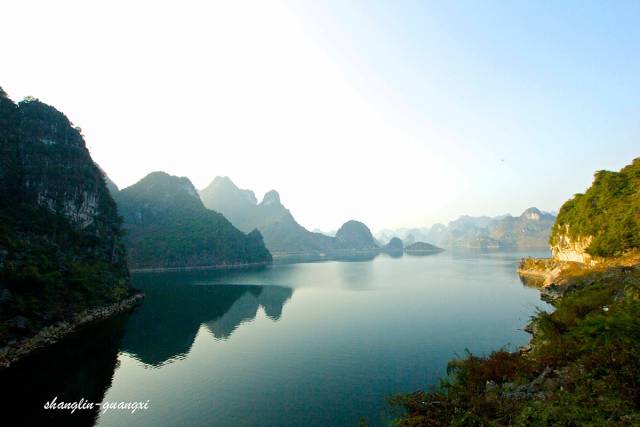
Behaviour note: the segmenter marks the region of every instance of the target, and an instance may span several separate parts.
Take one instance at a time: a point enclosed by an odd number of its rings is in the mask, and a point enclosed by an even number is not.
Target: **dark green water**
[[[444,252],[430,256],[393,258],[385,256],[363,261],[289,264],[248,271],[168,273],[134,275],[134,283],[147,294],[145,303],[131,314],[102,323],[50,349],[34,355],[0,376],[3,388],[12,390],[9,405],[26,408],[26,420],[34,424],[49,422],[82,425],[129,426],[354,426],[362,416],[372,425],[384,425],[392,415],[385,402],[386,395],[425,388],[444,375],[447,360],[467,349],[480,354],[505,346],[513,348],[526,343],[529,337],[521,329],[537,307],[544,307],[537,290],[523,286],[515,272],[518,260],[524,255],[547,256],[547,252]],[[98,402],[149,401],[149,409],[136,411],[109,410],[102,415],[97,409],[77,411],[71,419],[66,411],[45,411],[38,408],[57,395],[59,401],[86,399]]]

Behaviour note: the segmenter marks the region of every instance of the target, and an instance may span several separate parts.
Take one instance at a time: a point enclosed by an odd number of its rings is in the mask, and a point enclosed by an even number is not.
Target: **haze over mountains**
[[[547,247],[551,230],[556,218],[552,213],[543,212],[533,207],[526,210],[519,216],[503,215],[495,217],[480,216],[480,217],[463,216],[446,224],[436,224],[430,227],[420,228],[406,228],[394,230],[384,230],[377,234],[377,239],[383,243],[389,241],[391,237],[399,237],[404,241],[405,245],[409,245],[416,241],[423,241],[443,247],[490,248],[518,248]]]
[[[418,241],[441,247],[494,248],[525,247],[546,247],[555,216],[532,207],[519,216],[477,217],[463,216],[447,225],[437,224],[429,228],[386,230],[378,234],[377,240],[365,224],[352,220],[345,222],[333,236],[307,230],[296,221],[293,215],[282,203],[278,191],[270,190],[259,202],[253,191],[239,188],[227,177],[217,177],[204,189],[198,192],[187,178],[171,176],[163,172],[154,172],[132,186],[120,191],[107,180],[107,186],[114,196],[128,232],[125,237],[130,265],[134,268],[153,268],[207,266],[270,262],[271,255],[322,258],[340,257],[358,253],[399,253]],[[391,239],[397,236],[401,241]]]
[[[309,231],[298,223],[290,212],[281,202],[278,192],[274,190],[267,192],[259,204],[253,191],[238,188],[228,177],[216,177],[200,194],[203,204],[208,208],[221,213],[242,231],[247,232],[257,229],[262,233],[267,248],[274,254],[302,254],[306,255],[321,254],[331,254],[348,251],[364,251],[377,250],[378,246],[367,226],[357,221],[349,221],[344,224],[334,237],[319,233]]]

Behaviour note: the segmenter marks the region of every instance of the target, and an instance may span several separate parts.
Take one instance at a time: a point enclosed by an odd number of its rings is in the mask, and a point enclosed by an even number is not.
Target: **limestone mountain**
[[[281,202],[278,192],[273,189],[267,193],[259,204],[252,191],[239,189],[228,177],[216,177],[209,186],[200,192],[202,201],[206,207],[220,212],[245,233],[257,228],[262,233],[266,245],[273,254],[282,254],[323,255],[338,251],[361,250],[360,242],[350,245],[350,240],[340,241],[336,238],[319,233],[309,231],[298,223],[290,212]]]
[[[335,237],[338,248],[361,250],[375,250],[379,248],[371,232],[367,226],[361,222],[353,220],[350,220],[343,224],[337,232]]]
[[[172,176],[162,172],[153,172],[137,183],[120,191],[116,196],[118,207],[124,219],[124,225],[126,230],[125,243],[127,247],[130,266],[134,268],[174,268],[253,264],[271,262],[271,255],[264,245],[263,239],[259,231],[253,231],[246,235],[235,227],[221,214],[205,208],[195,188],[187,178]]]
[[[592,185],[584,194],[577,194],[571,199],[564,203],[559,212],[550,240],[554,257],[563,260],[585,262],[590,262],[593,257],[615,257],[640,248],[640,157],[636,159],[618,172],[604,171],[596,172]]]
[[[400,238],[396,237],[392,237],[387,244],[382,247],[382,251],[384,252],[391,253],[402,253],[404,250],[404,246],[403,242]]]
[[[526,210],[518,217],[514,217],[507,215],[497,218],[490,222],[487,227],[489,233],[489,237],[497,241],[501,246],[510,247],[543,247],[547,245],[550,233],[556,218],[551,214],[543,212],[533,207]]]
[[[121,237],[121,223],[115,204],[108,191],[104,176],[91,158],[79,128],[73,126],[64,114],[52,107],[30,97],[15,105],[0,88],[0,226],[0,336],[3,341],[11,336],[28,334],[49,323],[67,318],[79,310],[120,300],[129,294],[130,288],[125,252]]]
[[[257,204],[257,200],[253,191],[240,189],[227,177],[216,177],[211,184],[200,192],[200,197],[204,205],[210,209],[221,213],[238,228],[244,232],[250,232],[257,226],[254,211]]]

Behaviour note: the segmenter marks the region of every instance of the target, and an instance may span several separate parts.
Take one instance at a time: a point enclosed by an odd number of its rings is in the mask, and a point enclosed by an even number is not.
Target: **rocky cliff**
[[[593,236],[578,236],[572,237],[568,229],[568,225],[566,225],[563,231],[554,236],[554,242],[551,248],[553,258],[562,261],[578,262],[581,263],[590,264],[594,261],[592,256],[587,251],[590,245],[593,240]]]
[[[640,249],[640,157],[618,172],[604,171],[596,172],[592,186],[583,194],[577,194],[563,205],[559,213],[550,238],[550,242],[554,258],[561,260],[594,263],[607,258],[618,257],[630,252]]]
[[[83,309],[118,301],[130,294],[129,278],[124,247],[121,238],[121,222],[100,170],[92,161],[79,128],[73,126],[60,111],[35,99],[27,99],[15,105],[0,88],[0,239],[0,336],[4,342],[35,333],[45,325],[68,318]]]

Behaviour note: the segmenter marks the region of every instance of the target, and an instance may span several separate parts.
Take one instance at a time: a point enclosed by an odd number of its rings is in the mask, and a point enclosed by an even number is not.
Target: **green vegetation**
[[[92,161],[79,129],[74,127],[64,115],[52,107],[30,98],[16,105],[0,89],[0,235],[0,344],[31,333],[49,323],[64,319],[83,309],[119,300],[130,293],[129,279],[124,248],[121,242],[121,222],[114,203],[106,188],[104,176]]]
[[[583,194],[577,194],[562,206],[552,232],[550,242],[554,246],[560,243],[562,236],[566,234],[573,239],[594,236],[586,251],[592,256],[605,257],[611,257],[618,256],[630,250],[640,248],[640,157],[619,172],[601,171],[597,172],[592,186]]]
[[[186,178],[175,177],[162,172],[153,172],[134,185],[119,192],[115,197],[121,213],[124,217],[126,233],[125,238],[129,259],[129,265],[133,268],[174,268],[247,264],[271,262],[271,255],[264,245],[260,232],[255,230],[246,235],[237,229],[221,214],[205,208],[191,182]]]
[[[536,425],[583,426],[631,426],[640,424],[640,267],[618,267],[576,277],[570,289],[556,304],[554,313],[539,312],[534,318],[531,325],[534,335],[529,351],[514,352],[497,351],[486,357],[479,357],[469,354],[464,358],[450,362],[448,369],[449,375],[435,390],[392,397],[390,403],[406,408],[406,413],[397,423],[403,426],[499,426],[503,425],[526,426]]]

